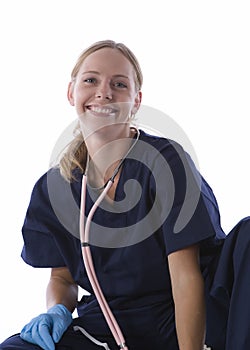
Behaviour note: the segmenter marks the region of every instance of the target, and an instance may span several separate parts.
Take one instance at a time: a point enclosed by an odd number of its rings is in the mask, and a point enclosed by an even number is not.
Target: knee
[[[236,226],[232,233],[231,243],[230,245],[232,249],[233,264],[234,268],[234,273],[239,272],[247,274],[246,273],[246,268],[247,270],[249,265],[250,259],[250,217],[245,217],[247,218],[242,219]]]
[[[250,217],[245,217],[239,222],[238,227],[238,239],[242,240],[246,243],[250,242]]]
[[[250,216],[249,216],[240,220],[236,225],[230,232],[228,235],[228,238],[231,237],[238,240],[239,238],[240,240],[242,239],[247,241],[250,240]]]
[[[36,350],[41,349],[41,348],[33,344],[29,343],[25,341],[20,338],[19,333],[8,338],[2,343],[0,345],[0,350]]]
[[[249,230],[250,230],[250,216],[244,218],[239,222],[244,226]]]

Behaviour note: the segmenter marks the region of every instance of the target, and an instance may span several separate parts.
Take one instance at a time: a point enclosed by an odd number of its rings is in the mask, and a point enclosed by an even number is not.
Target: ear
[[[75,105],[74,100],[73,91],[74,93],[74,83],[71,81],[68,85],[67,96],[69,103],[70,101],[71,106],[74,106]]]
[[[139,109],[139,108],[141,104],[142,97],[142,93],[140,90],[137,94],[136,98],[135,96],[135,101],[132,111],[133,114],[136,114]]]

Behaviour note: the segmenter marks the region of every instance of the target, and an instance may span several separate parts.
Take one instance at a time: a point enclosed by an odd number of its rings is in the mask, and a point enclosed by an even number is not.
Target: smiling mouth
[[[87,106],[86,109],[96,116],[101,117],[111,117],[116,115],[118,111],[117,109],[105,106]]]

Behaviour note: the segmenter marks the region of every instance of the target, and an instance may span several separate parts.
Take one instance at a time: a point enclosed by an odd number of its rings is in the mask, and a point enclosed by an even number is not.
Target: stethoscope
[[[90,231],[90,227],[93,216],[98,207],[105,197],[112,186],[114,182],[115,178],[119,171],[125,159],[134,147],[137,142],[139,138],[140,134],[139,130],[136,127],[137,136],[136,138],[125,155],[121,160],[118,165],[115,169],[111,177],[108,181],[104,186],[103,191],[99,196],[95,202],[90,210],[85,222],[85,206],[86,202],[87,182],[87,172],[88,166],[86,166],[86,171],[82,178],[82,183],[81,198],[79,227],[80,231],[80,236],[82,252],[83,259],[87,274],[95,295],[100,306],[102,312],[110,329],[115,340],[120,349],[128,350],[128,347],[126,346],[124,337],[120,328],[106,300],[99,283],[95,272],[89,241]],[[108,349],[106,342],[98,344]]]

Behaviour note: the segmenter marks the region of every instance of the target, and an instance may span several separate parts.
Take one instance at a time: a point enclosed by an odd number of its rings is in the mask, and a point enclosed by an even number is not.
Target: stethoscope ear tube
[[[86,229],[85,226],[85,208],[86,198],[87,176],[83,174],[82,181],[81,203],[80,210],[80,220],[79,224],[81,245],[82,249],[82,254],[84,263],[88,277],[98,302],[108,325],[116,342],[118,346],[122,349],[128,350],[127,345],[126,347],[124,337],[118,324],[104,296],[96,275],[93,263],[91,251],[89,243],[89,238],[90,226],[92,218],[96,210],[101,202],[107,194],[109,190],[113,184],[113,179],[109,180],[103,191],[96,201],[93,205],[86,220]]]

